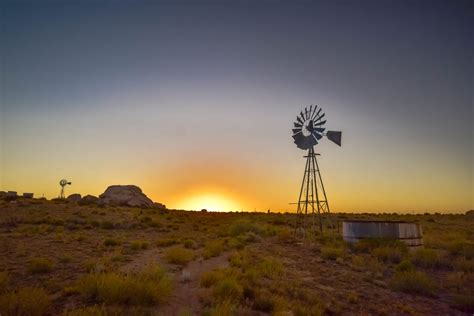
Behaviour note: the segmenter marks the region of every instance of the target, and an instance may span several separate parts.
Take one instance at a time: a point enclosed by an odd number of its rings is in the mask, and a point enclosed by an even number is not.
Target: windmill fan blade
[[[294,122],[294,127],[297,128],[301,128],[302,126],[303,125],[296,122]]]
[[[305,119],[308,119],[308,109],[306,108],[304,109],[305,113]]]
[[[314,121],[316,120],[313,118],[317,117],[322,110],[320,107],[319,109],[312,118],[313,120]]]
[[[312,136],[315,142],[315,145],[318,144],[318,140],[321,139],[317,137],[313,134]]]
[[[303,122],[305,121],[301,120],[301,119],[298,115],[297,117],[297,121],[301,124],[305,123]]]
[[[299,132],[301,132],[301,128],[295,128],[297,129],[292,129],[293,133],[295,134]]]
[[[318,140],[322,138],[322,134],[321,134],[317,132],[313,132],[312,135]]]
[[[309,119],[310,118],[312,114],[312,109],[313,111],[312,107],[313,109],[313,105],[310,105],[309,115]]]
[[[325,128],[314,128],[313,130],[321,133],[324,132]]]
[[[302,117],[303,122],[306,120],[302,111],[300,113],[301,119]]]
[[[340,146],[341,146],[342,131],[328,131],[326,135],[328,139],[335,143],[336,144]]]
[[[320,116],[313,121],[317,121],[321,119],[325,116],[325,113],[322,113],[321,116]]]
[[[313,126],[317,126],[322,125],[326,123],[326,120],[322,121],[316,123],[313,123]]]
[[[317,137],[316,139],[313,135],[312,137],[307,137],[308,141],[308,145],[311,147],[317,145],[318,143]]]

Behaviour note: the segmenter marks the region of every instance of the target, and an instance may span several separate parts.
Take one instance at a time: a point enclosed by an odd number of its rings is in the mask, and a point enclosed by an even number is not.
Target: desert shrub
[[[104,306],[100,306],[95,305],[76,309],[67,311],[63,313],[63,316],[105,316],[109,315],[109,314]]]
[[[218,281],[214,286],[212,291],[212,295],[216,301],[220,303],[228,301],[229,302],[233,302],[238,303],[242,297],[243,291],[242,287],[235,278],[231,277],[227,277]]]
[[[468,259],[473,259],[474,257],[474,242],[460,241],[461,242],[456,242],[452,243],[448,246],[448,250],[449,250],[451,254],[456,255],[463,256]]]
[[[414,264],[420,267],[428,268],[432,268],[441,266],[442,264],[440,257],[437,251],[432,249],[419,249],[415,252],[414,252],[412,260]]]
[[[278,260],[274,258],[264,258],[260,264],[259,263],[258,269],[264,277],[271,279],[282,277],[284,274],[284,267],[282,263]]]
[[[400,262],[404,255],[400,249],[398,248],[384,247],[380,247],[372,250],[372,255],[374,255],[377,259],[387,263],[387,262],[396,263]]]
[[[198,248],[197,242],[192,239],[186,239],[185,241],[184,239],[183,245],[185,248],[190,249],[194,249]]]
[[[435,289],[435,285],[433,281],[423,271],[410,271],[396,272],[391,281],[391,285],[394,290],[412,294],[416,294],[429,296],[434,294]]]
[[[233,237],[228,241],[227,245],[230,249],[234,249],[241,250],[245,248],[246,244],[246,242],[240,238],[237,238]]]
[[[51,304],[51,299],[44,289],[38,288],[26,287],[18,290],[6,293],[0,296],[0,314],[3,316],[16,316],[18,315],[39,316],[47,314]]]
[[[105,273],[88,274],[78,282],[77,288],[78,292],[88,299],[109,304],[117,303],[135,305],[150,305],[162,303],[169,295],[171,291],[171,284],[170,280],[159,266],[152,266],[137,274]]]
[[[265,290],[261,290],[256,293],[253,304],[253,309],[267,313],[271,313],[274,309],[275,307],[275,303],[273,297],[270,292]]]
[[[109,238],[105,239],[103,243],[105,245],[103,246],[110,247],[117,246],[121,243],[117,240],[112,238]]]
[[[286,225],[287,223],[284,217],[278,217],[274,219],[271,223],[274,225]]]
[[[464,257],[458,257],[454,262],[454,266],[456,270],[458,270],[466,272],[474,272],[474,260],[468,259],[467,259]]]
[[[344,252],[343,249],[330,246],[326,246],[321,248],[321,256],[325,259],[335,260],[338,258],[344,257],[343,256]]]
[[[248,232],[243,236],[243,240],[248,243],[259,242],[263,241],[262,240],[262,238],[258,235],[253,232]]]
[[[376,248],[386,247],[399,249],[403,253],[408,253],[408,248],[406,244],[400,240],[383,238],[369,238],[367,239],[362,239],[355,243],[350,245],[353,249],[353,250],[357,252],[370,253]]]
[[[206,259],[217,256],[224,250],[224,246],[222,241],[218,240],[214,240],[207,242],[203,251],[203,257]]]
[[[139,240],[131,242],[130,247],[130,249],[136,251],[141,249],[144,250],[149,248],[149,242],[147,241],[137,241]]]
[[[28,272],[34,274],[48,273],[52,270],[53,266],[52,262],[49,259],[45,258],[34,258],[29,262],[28,267]]]
[[[396,269],[397,272],[402,272],[411,271],[415,270],[415,268],[411,261],[407,260],[404,260],[398,264],[395,269]]]
[[[258,234],[262,231],[261,230],[260,227],[248,221],[239,221],[233,224],[232,224],[229,230],[229,234],[232,236],[237,236],[244,233],[251,232]]]
[[[290,232],[290,230],[286,228],[281,228],[283,229],[278,230],[277,234],[277,238],[280,243],[290,243],[294,241],[294,233]]]
[[[208,271],[204,273],[203,273],[200,279],[200,285],[201,287],[205,287],[207,288],[212,286],[216,283],[221,279],[224,277],[220,271]]]
[[[139,241],[133,241],[132,243],[131,241],[130,248],[131,250],[136,251],[140,249],[141,249],[141,242]]]
[[[108,221],[105,221],[105,220],[100,223],[101,228],[106,229],[112,229],[114,228],[114,224],[112,222]]]
[[[232,315],[236,315],[237,307],[232,301],[224,301],[213,306],[205,315],[214,316]]]
[[[452,300],[452,304],[457,308],[463,311],[470,313],[474,312],[474,304],[473,295],[471,294],[457,294],[453,296]]]
[[[190,261],[192,260],[194,256],[194,252],[191,250],[185,248],[179,247],[175,247],[168,249],[165,253],[165,259],[170,263],[181,265],[185,265]]]
[[[168,247],[176,244],[179,242],[175,239],[171,238],[164,238],[166,239],[161,239],[156,242],[156,245],[159,247]]]
[[[1,271],[0,274],[0,293],[1,293],[7,288],[9,281],[9,276],[7,271]]]
[[[365,261],[363,257],[356,255],[351,258],[351,260],[352,266],[358,270],[362,270],[365,266]]]
[[[64,254],[59,257],[59,262],[62,263],[68,263],[72,261],[72,256],[69,254]]]

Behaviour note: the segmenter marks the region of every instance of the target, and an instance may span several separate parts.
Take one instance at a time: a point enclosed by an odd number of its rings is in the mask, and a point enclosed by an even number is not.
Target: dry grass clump
[[[262,230],[259,226],[249,221],[242,220],[232,224],[229,230],[229,234],[232,236],[237,236],[248,232],[252,232],[256,234],[260,234]]]
[[[111,304],[117,303],[121,304],[138,305],[150,305],[162,303],[169,295],[171,291],[171,282],[165,273],[164,270],[157,266],[152,266],[137,274],[107,273],[97,273],[87,275],[78,282],[77,289],[85,298],[100,302]]]
[[[269,257],[264,259],[263,260],[260,264],[259,263],[258,269],[262,276],[267,277],[265,278],[273,279],[282,277],[284,274],[284,269],[283,265],[279,260],[274,258]]]
[[[52,263],[49,259],[45,258],[34,258],[29,262],[28,267],[28,272],[32,274],[38,274],[47,273],[51,271],[53,267]]]
[[[221,271],[215,270],[213,271],[208,271],[202,274],[201,278],[200,279],[200,286],[203,287],[208,288],[212,286],[218,282],[219,280],[223,278],[223,275]]]
[[[354,251],[358,252],[367,253],[372,253],[374,249],[387,247],[393,249],[399,249],[403,253],[407,253],[408,249],[407,245],[403,242],[398,240],[391,239],[377,238],[371,238],[369,239],[364,239],[360,240],[356,243],[350,245]]]
[[[216,257],[221,253],[224,251],[224,245],[222,241],[218,240],[212,240],[207,243],[206,244],[203,251],[203,256],[206,260],[212,257]]]
[[[177,246],[178,247],[173,247],[169,249],[165,252],[165,259],[170,263],[181,265],[185,265],[189,262],[194,258],[194,253],[192,250]]]
[[[413,265],[411,261],[407,260],[403,260],[405,261],[400,262],[395,268],[397,272],[415,271],[415,266]]]
[[[109,315],[109,314],[104,306],[100,306],[94,305],[93,306],[85,307],[67,311],[63,313],[63,316],[105,316]]]
[[[197,249],[198,247],[198,245],[196,241],[192,239],[187,239],[183,241],[183,246],[188,249]]]
[[[156,244],[159,247],[168,247],[179,243],[178,240],[177,240],[173,238],[165,238],[157,241]]]
[[[148,241],[142,241],[139,240],[131,242],[130,247],[131,250],[136,251],[141,250],[139,249],[144,250],[148,249],[150,244],[149,243]]]
[[[456,242],[452,242],[452,243],[448,245],[448,249],[452,255],[462,256],[468,259],[474,259],[474,242],[470,241],[458,241]]]
[[[118,239],[110,238],[106,238],[108,239],[105,239],[103,243],[104,245],[104,246],[108,247],[112,247],[120,245],[120,241],[116,240]]]
[[[413,256],[412,260],[414,264],[420,267],[427,268],[432,268],[439,267],[443,264],[439,255],[437,251],[432,249],[418,249],[413,255]]]
[[[429,278],[428,275],[423,272],[411,270],[411,271],[396,272],[391,281],[391,285],[394,290],[412,294],[417,294],[421,295],[430,296],[434,294],[435,288],[435,284],[432,279]]]
[[[39,316],[48,314],[48,311],[51,305],[51,299],[44,289],[40,288],[26,287],[18,290],[6,293],[0,296],[0,315],[5,316],[16,316],[20,315],[29,316]]]
[[[326,246],[321,248],[321,255],[324,259],[335,260],[338,258],[342,258],[344,255],[344,251],[343,249],[331,246]]]
[[[1,271],[0,274],[0,293],[1,293],[7,288],[9,281],[9,276],[7,271]]]
[[[225,302],[232,302],[237,303],[241,300],[243,292],[243,288],[240,284],[235,277],[229,276],[231,277],[226,277],[220,280],[213,285],[212,295],[216,301],[220,303]]]
[[[237,311],[237,307],[234,302],[229,301],[226,301],[219,303],[214,306],[205,313],[205,315],[214,316],[232,315],[236,315]]]
[[[372,255],[376,257],[377,259],[386,263],[398,263],[401,261],[405,254],[400,248],[384,247],[379,247],[372,250]]]

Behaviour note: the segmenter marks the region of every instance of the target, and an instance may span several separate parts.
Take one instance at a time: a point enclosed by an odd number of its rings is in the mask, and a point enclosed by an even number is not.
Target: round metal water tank
[[[354,243],[362,239],[379,238],[397,239],[406,243],[411,248],[423,247],[423,242],[421,225],[415,222],[397,221],[384,221],[362,220],[347,220],[343,222],[342,229],[343,239],[348,242]]]

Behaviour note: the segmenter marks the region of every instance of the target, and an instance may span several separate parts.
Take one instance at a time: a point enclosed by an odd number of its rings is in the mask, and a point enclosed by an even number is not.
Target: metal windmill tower
[[[66,179],[61,179],[59,183],[61,187],[61,189],[59,197],[60,199],[64,199],[65,197],[65,186],[67,185],[71,185],[72,183],[67,181]]]
[[[324,134],[325,128],[323,127],[326,122],[324,119],[325,115],[317,105],[308,107],[306,107],[297,117],[292,130],[294,142],[301,150],[307,150],[305,170],[299,195],[297,211],[297,220],[295,228],[295,233],[299,228],[303,229],[304,235],[306,235],[307,224],[306,219],[309,212],[312,216],[312,223],[313,231],[315,231],[315,217],[317,214],[319,221],[319,228],[322,235],[322,214],[329,214],[330,210],[326,194],[318,163],[316,157],[321,154],[314,152],[314,145],[315,147],[324,135],[330,140],[341,147],[341,140],[342,132],[338,131],[328,131]]]

